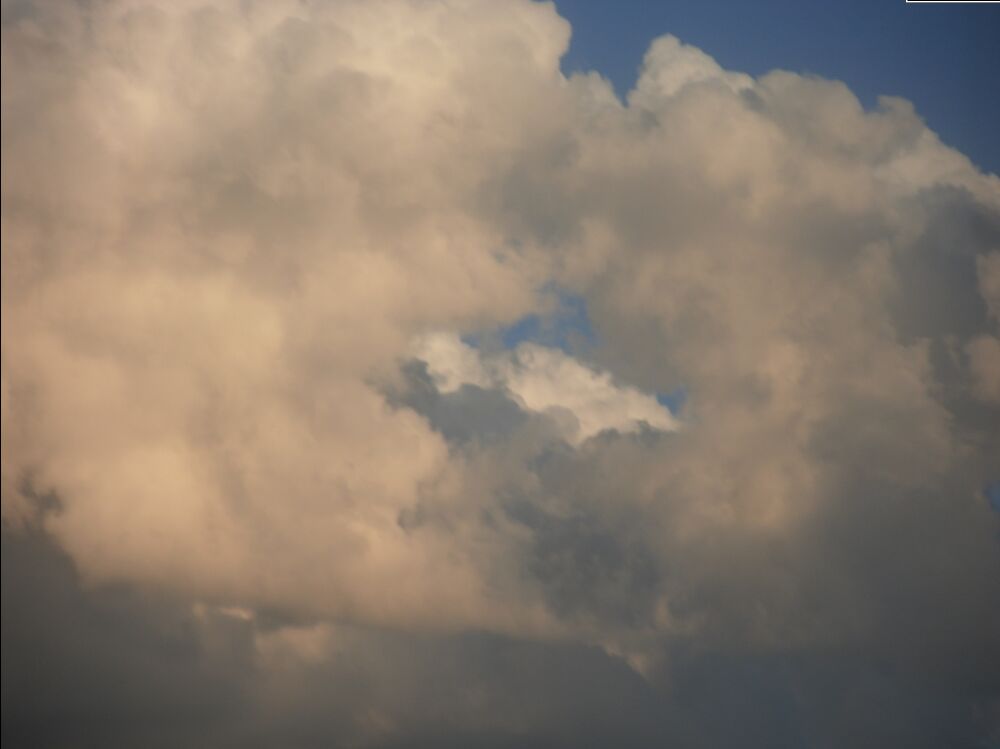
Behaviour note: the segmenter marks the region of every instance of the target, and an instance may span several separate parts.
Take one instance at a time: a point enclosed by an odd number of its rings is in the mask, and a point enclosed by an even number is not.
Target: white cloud
[[[413,349],[414,355],[428,364],[428,371],[442,391],[453,391],[465,384],[503,389],[509,392],[527,409],[555,415],[566,439],[577,443],[607,429],[629,432],[636,431],[643,423],[655,429],[671,431],[679,427],[671,413],[652,396],[625,385],[616,384],[608,373],[593,370],[562,351],[527,342],[522,343],[513,351],[483,355],[476,349],[463,343],[457,334],[439,332],[419,337]]]
[[[671,34],[654,39],[644,58],[642,73],[635,89],[629,96],[629,103],[633,106],[656,109],[658,101],[674,96],[689,85],[714,83],[724,86],[735,93],[752,87],[753,79],[748,75],[723,70],[714,59],[697,48],[683,43]]]

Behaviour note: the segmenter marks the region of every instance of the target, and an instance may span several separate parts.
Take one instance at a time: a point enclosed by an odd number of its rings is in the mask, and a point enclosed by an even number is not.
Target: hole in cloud
[[[1000,481],[999,481],[988,484],[984,490],[984,495],[991,509],[1000,514]]]
[[[656,393],[656,399],[659,404],[668,408],[673,415],[679,415],[687,400],[688,396],[687,389],[682,386],[668,393]]]
[[[524,316],[512,324],[495,330],[474,332],[461,336],[462,342],[474,348],[502,348],[510,350],[525,342],[533,342],[549,348],[556,348],[571,354],[590,349],[597,345],[598,338],[589,315],[585,298],[553,285],[549,285],[542,289],[543,311]]]

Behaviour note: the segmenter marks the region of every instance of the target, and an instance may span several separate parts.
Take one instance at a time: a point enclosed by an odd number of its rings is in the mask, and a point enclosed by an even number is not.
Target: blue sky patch
[[[532,342],[546,347],[559,349],[570,354],[592,348],[598,344],[598,338],[588,313],[586,301],[582,296],[557,288],[549,287],[542,292],[555,298],[549,313],[527,315],[508,326],[492,331],[478,332],[462,336],[462,341],[467,345],[481,349],[488,341],[510,351],[523,342]]]
[[[993,510],[1000,513],[1000,480],[987,485],[984,490],[984,494],[988,503]]]
[[[688,396],[686,388],[682,387],[668,393],[656,393],[656,399],[660,404],[668,409],[674,416],[678,416],[686,401]]]

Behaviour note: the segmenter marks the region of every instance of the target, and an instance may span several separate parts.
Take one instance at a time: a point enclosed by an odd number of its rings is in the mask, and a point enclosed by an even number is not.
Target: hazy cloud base
[[[418,2],[3,3],[3,740],[26,746],[392,746],[396,745],[989,746],[1000,742],[1000,519],[983,492],[1000,474],[1000,182],[939,142],[905,101],[888,98],[866,112],[843,84],[778,71],[757,79],[720,69],[709,56],[666,35],[652,44],[636,87],[622,103],[601,76],[559,73],[570,30],[550,4]],[[553,287],[581,299],[594,333],[583,346],[497,345],[498,332],[528,315],[551,316]],[[683,388],[687,402],[679,419],[653,397]]]

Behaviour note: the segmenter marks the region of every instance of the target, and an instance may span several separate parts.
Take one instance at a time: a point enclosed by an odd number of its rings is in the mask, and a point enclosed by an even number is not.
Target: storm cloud
[[[843,83],[778,70],[754,79],[667,35],[652,42],[634,89],[622,100],[600,74],[560,72],[571,30],[552,5],[525,1],[63,2],[3,4],[2,264],[3,735],[14,746],[759,746],[992,746],[1000,741],[1000,516],[987,497],[1000,480],[1000,181],[939,141],[907,100],[886,97],[867,110]]]

